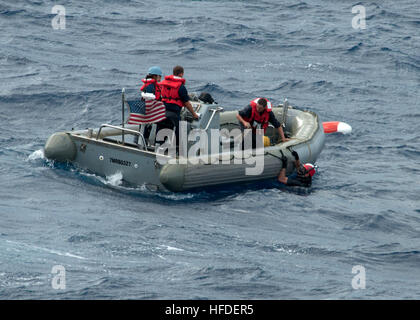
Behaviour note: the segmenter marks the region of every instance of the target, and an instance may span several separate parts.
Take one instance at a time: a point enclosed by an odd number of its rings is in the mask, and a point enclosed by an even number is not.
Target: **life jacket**
[[[142,79],[143,84],[140,90],[144,92],[144,91],[150,84],[154,84],[155,90],[154,95],[155,93],[156,100],[160,100],[161,98],[161,89],[159,84],[155,79],[151,78],[147,79]]]
[[[170,104],[174,104],[179,106],[180,107],[184,107],[184,104],[180,98],[178,91],[181,85],[185,84],[185,79],[172,75],[168,76],[165,76],[165,79],[161,82],[159,83],[161,87],[161,98],[163,102]]]
[[[250,105],[252,109],[252,112],[251,117],[247,118],[248,117],[244,117],[244,120],[250,123],[253,130],[259,129],[263,129],[265,134],[265,132],[267,127],[268,127],[269,123],[269,114],[272,110],[271,102],[266,99],[265,99],[267,102],[267,106],[264,111],[260,114],[257,110],[257,106],[258,100],[261,98],[256,98],[250,102]]]

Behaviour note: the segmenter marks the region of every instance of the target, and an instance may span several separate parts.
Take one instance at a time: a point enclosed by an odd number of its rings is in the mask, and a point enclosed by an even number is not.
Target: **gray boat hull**
[[[290,133],[291,137],[290,141],[273,145],[265,148],[258,155],[228,154],[212,154],[206,158],[206,163],[191,164],[189,160],[184,163],[178,158],[173,158],[160,155],[159,162],[155,152],[141,149],[135,144],[109,139],[122,134],[120,130],[112,128],[104,128],[98,137],[99,130],[86,130],[54,133],[47,141],[44,149],[45,157],[58,161],[67,161],[82,169],[105,177],[120,173],[124,181],[134,185],[143,185],[152,190],[179,192],[191,190],[198,190],[204,187],[235,183],[242,183],[274,178],[278,175],[282,165],[281,152],[289,159],[287,170],[288,175],[294,170],[290,148],[298,152],[303,163],[308,162],[314,163],[324,147],[325,137],[321,122],[316,114],[312,112],[289,109],[287,116],[287,123],[285,131]],[[237,126],[236,113],[232,111],[220,113],[220,127],[231,129]],[[267,133],[273,141],[277,139],[275,128],[268,128]],[[257,164],[264,164],[257,174],[247,174],[247,170],[255,171]],[[273,108],[277,118],[281,118],[282,108]],[[125,126],[130,129],[138,131],[138,126]]]

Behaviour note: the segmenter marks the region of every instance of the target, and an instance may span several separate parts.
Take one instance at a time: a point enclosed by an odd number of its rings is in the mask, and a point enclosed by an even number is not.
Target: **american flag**
[[[154,100],[150,100],[138,99],[136,100],[126,101],[129,107],[130,111],[128,122],[128,124],[137,124],[156,123],[166,119],[165,112],[165,107],[162,101]]]

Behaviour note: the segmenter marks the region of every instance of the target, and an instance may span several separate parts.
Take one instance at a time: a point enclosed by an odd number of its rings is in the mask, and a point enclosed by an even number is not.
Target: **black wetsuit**
[[[288,186],[292,186],[307,187],[305,188],[311,187],[312,181],[312,176],[309,175],[305,176],[308,172],[304,166],[300,165],[300,167],[294,173],[287,177],[287,180],[286,185]],[[281,161],[282,159],[282,170],[286,169],[287,167],[287,158],[283,155]]]
[[[310,176],[305,177],[304,175],[296,174],[292,174],[294,175],[289,176],[287,181],[287,185],[290,186],[309,187],[311,187],[312,181],[312,177]]]

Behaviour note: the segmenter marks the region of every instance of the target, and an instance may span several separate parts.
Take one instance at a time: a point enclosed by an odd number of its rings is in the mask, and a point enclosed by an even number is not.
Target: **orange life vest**
[[[265,99],[267,102],[267,106],[263,112],[259,113],[257,110],[257,106],[258,100],[261,98],[256,98],[250,102],[250,105],[252,109],[252,112],[251,117],[247,118],[248,117],[244,117],[244,120],[250,123],[253,130],[259,129],[263,129],[265,134],[265,132],[267,127],[268,127],[269,123],[269,114],[272,110],[271,102],[267,100],[269,99]]]
[[[155,94],[156,100],[160,100],[161,98],[161,89],[159,84],[155,79],[151,78],[147,79],[142,79],[143,85],[140,89],[142,91],[146,89],[150,84],[154,84],[155,88]]]
[[[175,104],[179,106],[180,107],[184,107],[184,104],[180,98],[178,91],[180,87],[180,86],[185,84],[185,79],[183,78],[177,77],[173,75],[169,75],[171,76],[165,76],[165,78],[163,81],[159,83],[161,87],[161,98],[163,102],[171,104]]]

